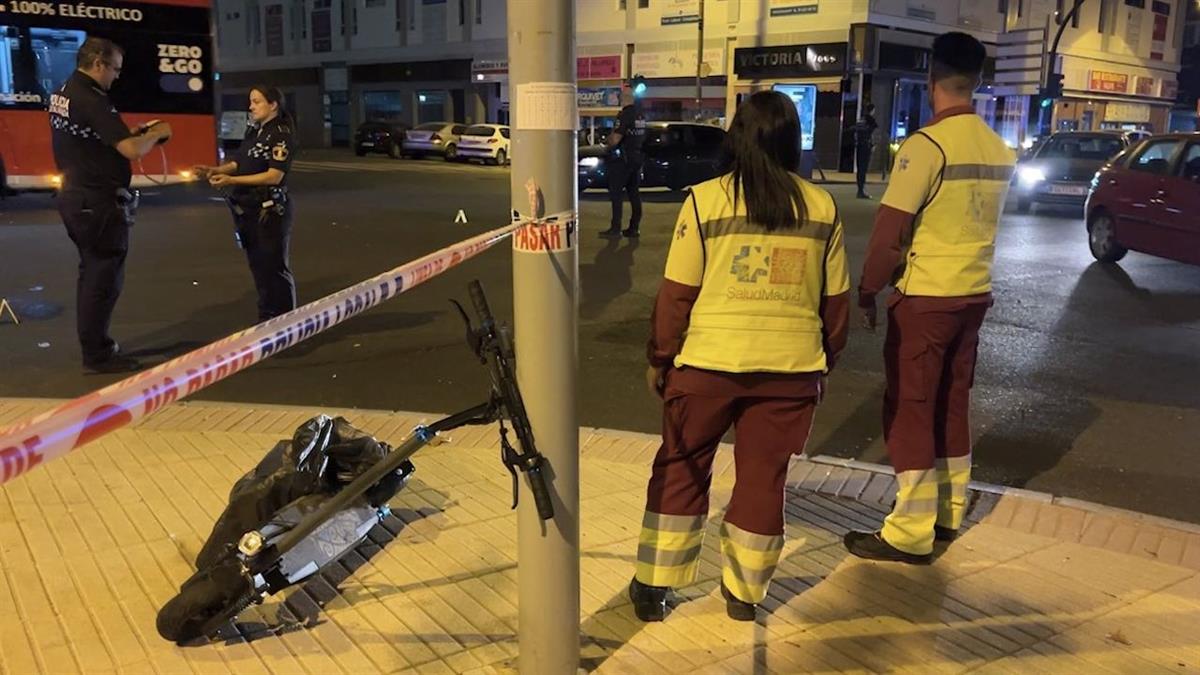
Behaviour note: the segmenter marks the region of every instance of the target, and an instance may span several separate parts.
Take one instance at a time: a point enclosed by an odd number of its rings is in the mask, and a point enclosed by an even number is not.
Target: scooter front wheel
[[[156,623],[158,632],[165,639],[181,645],[201,637],[210,637],[249,606],[259,600],[251,581],[245,574],[237,558],[229,557],[209,568],[198,571],[183,584],[178,595],[170,600],[159,612]]]

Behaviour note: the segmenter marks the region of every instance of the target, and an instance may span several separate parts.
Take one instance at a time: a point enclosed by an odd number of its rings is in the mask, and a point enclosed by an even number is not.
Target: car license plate
[[[363,147],[374,147],[376,143],[372,142],[364,142],[360,144]]]
[[[1080,185],[1051,185],[1049,191],[1051,194],[1064,195],[1081,196],[1087,194],[1087,187]]]

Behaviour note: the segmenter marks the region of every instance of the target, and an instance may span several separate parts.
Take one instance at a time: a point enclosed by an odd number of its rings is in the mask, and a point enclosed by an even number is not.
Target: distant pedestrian
[[[935,540],[954,540],[963,519],[971,470],[970,391],[974,378],[980,326],[992,302],[991,275],[997,226],[1016,158],[998,135],[974,111],[971,96],[980,83],[986,52],[980,41],[963,33],[946,33],[934,40],[929,79],[934,116],[928,125],[910,135],[898,152],[896,165],[876,216],[859,287],[859,302],[864,327],[874,331],[877,321],[876,296],[890,283],[896,290],[887,303],[888,324],[884,352],[887,386],[884,398],[883,433],[898,483],[895,506],[879,532],[851,532],[844,537],[847,549],[857,556],[876,560],[929,563]]]
[[[601,232],[601,236],[615,236],[638,237],[642,213],[642,203],[640,193],[641,175],[644,161],[643,146],[646,134],[645,119],[640,94],[633,89],[622,94],[625,104],[619,114],[615,127],[605,140],[610,153],[605,161],[612,212],[609,230]],[[623,201],[626,192],[630,200],[631,214],[629,226],[622,231],[623,213]]]
[[[258,296],[258,320],[265,321],[296,308],[296,288],[289,260],[290,238],[293,220],[293,204],[287,188],[287,175],[293,159],[295,122],[284,106],[283,95],[277,87],[260,85],[252,88],[249,95],[249,107],[252,125],[234,160],[215,167],[195,166],[195,173],[225,192],[234,214],[237,240],[246,253]]]
[[[865,186],[867,175],[873,152],[874,135],[878,127],[874,114],[875,108],[874,104],[867,104],[860,119],[853,128],[854,132],[856,167],[857,197],[861,199],[870,199],[869,195],[865,191]]]
[[[849,287],[842,228],[835,203],[827,192],[798,177],[801,129],[794,103],[779,92],[763,91],[751,95],[739,108],[728,134],[724,176],[696,185],[679,213],[652,319],[648,377],[652,390],[663,399],[663,443],[654,459],[630,595],[637,615],[643,621],[663,620],[667,590],[694,582],[699,563],[714,457],[720,440],[731,426],[735,428],[736,483],[720,532],[724,559],[721,589],[730,618],[753,621],[757,605],[765,596],[784,543],[784,484],[791,455],[803,452],[825,379],[846,342],[849,313]]]
[[[87,37],[76,53],[77,68],[51,99],[49,109],[53,155],[64,180],[56,202],[63,222],[80,256],[76,300],[76,321],[84,368],[92,373],[116,373],[140,370],[140,362],[121,355],[118,343],[109,335],[112,315],[123,287],[125,264],[130,242],[130,231],[137,207],[137,193],[130,190],[132,175],[130,160],[141,158],[157,145],[170,139],[171,125],[162,122],[131,129],[122,120],[107,94],[123,70],[124,50],[106,38]]]

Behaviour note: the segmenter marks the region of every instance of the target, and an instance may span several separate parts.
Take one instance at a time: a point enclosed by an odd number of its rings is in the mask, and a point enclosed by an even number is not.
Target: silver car
[[[429,154],[442,155],[446,161],[453,161],[457,159],[460,136],[467,129],[467,125],[447,122],[432,122],[419,125],[407,132],[402,145],[404,155],[419,158]]]

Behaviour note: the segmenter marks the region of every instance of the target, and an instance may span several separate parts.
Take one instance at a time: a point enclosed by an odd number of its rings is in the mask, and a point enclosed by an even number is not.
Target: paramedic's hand
[[[648,366],[646,373],[646,379],[649,392],[660,399],[664,397],[666,367],[662,367]]]
[[[232,185],[232,177],[225,174],[210,174],[207,181],[214,187],[221,187],[229,185]]]
[[[875,332],[878,321],[878,314],[875,302],[873,301],[868,305],[860,305],[859,308],[861,322],[861,326],[869,332]]]

